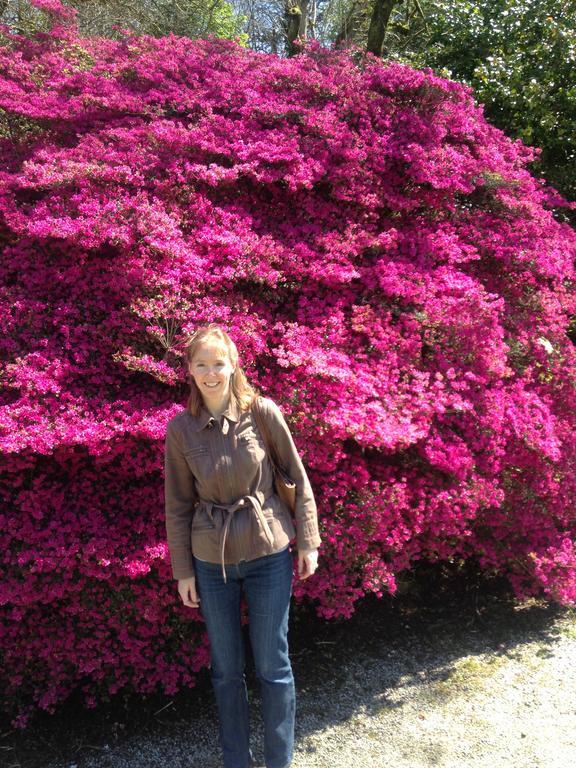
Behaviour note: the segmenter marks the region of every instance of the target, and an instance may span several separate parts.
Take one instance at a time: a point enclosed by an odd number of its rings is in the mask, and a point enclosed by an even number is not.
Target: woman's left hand
[[[303,550],[298,552],[298,573],[300,579],[305,579],[312,575],[317,570],[318,553],[318,549],[313,549],[309,550]]]

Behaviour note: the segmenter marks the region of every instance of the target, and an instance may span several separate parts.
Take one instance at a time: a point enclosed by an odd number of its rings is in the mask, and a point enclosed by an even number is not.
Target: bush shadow
[[[552,653],[558,633],[555,623],[568,609],[537,599],[518,602],[505,578],[488,579],[472,564],[457,566],[421,563],[405,578],[400,580],[397,596],[367,597],[359,603],[352,618],[328,621],[318,618],[312,605],[292,606],[289,640],[297,691],[297,740],[353,717],[360,710],[374,714],[404,705],[388,697],[393,689],[423,681],[433,684],[449,680],[454,664],[463,658],[487,653],[495,657],[513,657],[517,645],[537,641],[541,654]],[[6,722],[1,722],[0,761],[7,768],[82,768],[86,766],[104,768],[158,766],[216,768],[221,764],[217,738],[217,718],[208,669],[197,676],[196,686],[172,696],[157,694],[146,697],[120,694],[109,703],[87,711],[78,694],[73,694],[53,716],[39,711],[27,731],[13,731]],[[250,698],[255,753],[262,755],[262,729],[259,688],[245,626],[248,653],[246,675]],[[370,665],[378,665],[378,679],[370,677]]]

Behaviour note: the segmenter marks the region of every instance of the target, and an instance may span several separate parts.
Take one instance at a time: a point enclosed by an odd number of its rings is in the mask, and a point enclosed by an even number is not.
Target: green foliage
[[[226,2],[220,2],[212,12],[212,23],[216,31],[211,33],[221,38],[236,39],[242,46],[246,47],[248,40],[248,35],[242,31],[245,21],[245,17],[238,15],[230,3]]]
[[[544,177],[569,199],[576,199],[576,80],[574,73],[576,62],[576,0],[433,0],[405,0],[394,7],[386,33],[382,55],[419,68],[430,67],[440,74],[465,83],[473,88],[478,102],[484,104],[487,117],[510,136],[542,149],[541,157],[532,165],[533,172]],[[320,16],[321,39],[326,45],[338,39],[365,47],[368,25],[375,0],[333,0]]]
[[[147,34],[157,37],[165,36],[171,33],[192,38],[198,38],[212,35],[219,38],[236,39],[241,45],[246,46],[248,37],[244,32],[245,18],[235,11],[231,3],[226,0],[213,0],[209,4],[199,0],[104,0],[62,0],[64,4],[77,9],[80,34],[84,36],[100,36],[117,38],[121,35],[119,28],[132,30],[138,34]],[[42,11],[21,0],[8,0],[2,19],[12,30],[29,34],[39,30],[47,30],[50,25],[48,16]]]
[[[477,100],[485,105],[485,111],[490,120],[511,135],[542,149],[542,155],[534,165],[534,172],[542,175],[571,200],[576,197],[576,80],[573,75],[576,62],[576,1],[568,0],[482,0],[473,3],[469,0],[442,0],[423,3],[430,33],[419,39],[418,48],[408,52],[405,58],[413,65],[431,67],[440,73],[467,83],[474,88]]]

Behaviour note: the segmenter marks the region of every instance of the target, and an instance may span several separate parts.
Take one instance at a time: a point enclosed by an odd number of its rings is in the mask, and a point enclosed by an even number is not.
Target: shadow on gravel
[[[317,619],[311,606],[300,606],[290,619],[290,644],[300,712],[308,710],[331,689],[339,705],[313,717],[314,730],[350,718],[359,704],[358,698],[346,696],[351,659],[369,664],[371,660],[390,661],[390,675],[383,690],[366,689],[361,704],[368,710],[381,711],[386,704],[386,691],[398,684],[399,677],[407,675],[433,682],[447,680],[450,664],[461,657],[483,653],[512,656],[517,645],[536,640],[545,655],[556,638],[555,620],[567,610],[534,598],[520,605],[504,579],[484,579],[472,565],[457,570],[444,565],[421,564],[399,587],[398,596],[370,597],[360,603],[352,619],[328,622]],[[116,766],[113,753],[130,741],[146,742],[180,738],[184,733],[194,745],[195,723],[201,720],[202,741],[209,745],[202,764],[194,761],[192,751],[188,765],[200,768],[218,765],[216,714],[207,670],[199,674],[196,687],[173,696],[118,697],[109,705],[86,711],[79,696],[72,696],[53,717],[40,712],[25,732],[13,731],[5,720],[0,723],[0,765],[4,768],[36,768],[52,765],[80,768],[97,755],[99,766]],[[251,657],[248,653],[247,678],[258,743],[262,734],[258,715],[259,691]],[[181,766],[182,762],[165,763],[165,757],[157,762],[142,760],[141,765]],[[298,739],[306,735],[306,726],[298,720]]]
[[[397,596],[368,597],[358,607],[352,618],[329,623],[318,620],[308,608],[292,618],[291,651],[298,690],[319,698],[328,685],[334,689],[339,704],[321,719],[326,726],[351,718],[359,705],[358,698],[346,696],[350,678],[349,669],[351,660],[357,659],[365,668],[372,661],[389,662],[390,673],[386,675],[384,689],[365,684],[361,705],[369,712],[380,713],[383,708],[402,707],[400,703],[387,701],[386,692],[399,684],[400,678],[424,680],[428,683],[442,683],[452,678],[454,661],[487,653],[495,661],[500,657],[514,658],[516,647],[529,642],[536,643],[538,655],[550,655],[559,631],[555,625],[557,619],[567,613],[567,609],[534,597],[521,603],[514,597],[507,581],[501,578],[486,579],[471,565],[456,570],[445,565],[420,564],[408,580],[400,582]],[[300,727],[299,736],[307,733]]]

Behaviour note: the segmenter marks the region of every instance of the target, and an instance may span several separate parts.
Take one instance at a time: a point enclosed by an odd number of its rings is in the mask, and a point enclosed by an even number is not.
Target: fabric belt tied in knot
[[[257,492],[256,495],[245,495],[234,502],[229,504],[223,504],[210,501],[202,500],[202,504],[211,520],[214,521],[213,514],[213,509],[223,510],[225,513],[225,519],[221,529],[220,542],[220,551],[222,572],[224,582],[227,582],[224,556],[226,541],[232,518],[235,512],[239,509],[250,506],[255,516],[257,524],[257,535],[260,542],[265,543],[271,548],[274,543],[274,538],[271,530],[262,508],[262,503],[266,497],[261,493]]]

